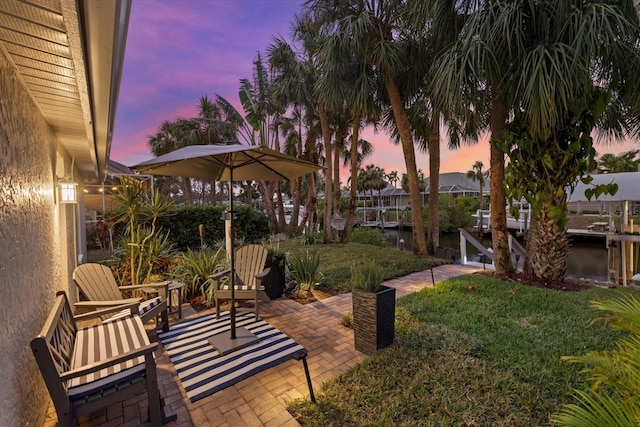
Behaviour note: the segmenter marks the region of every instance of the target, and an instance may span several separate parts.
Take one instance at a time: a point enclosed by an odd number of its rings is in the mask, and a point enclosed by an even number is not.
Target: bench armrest
[[[135,285],[119,286],[118,289],[122,291],[134,290],[138,290],[153,289],[154,291],[158,291],[161,297],[166,297],[168,294],[168,285],[173,282],[169,279],[168,281],[148,283],[146,284]]]
[[[135,359],[135,358],[152,354],[158,348],[158,343],[152,343],[137,349],[94,363],[75,369],[64,372],[59,376],[62,381],[66,381],[96,372],[109,367],[114,366],[126,361]]]
[[[134,299],[136,300],[125,304],[120,303],[119,305],[111,305],[106,308],[94,310],[90,312],[74,316],[74,320],[85,320],[89,319],[119,312],[126,309],[130,310],[131,315],[139,314],[139,299]],[[104,305],[87,305],[78,303],[74,305],[80,304],[80,307],[86,307],[90,308],[95,307],[95,308],[104,307]]]
[[[74,307],[81,308],[79,307],[89,308],[112,307],[124,305],[130,305],[135,303],[139,304],[142,300],[142,298],[130,298],[126,299],[117,300],[109,301],[82,301],[74,303]]]
[[[213,274],[208,277],[211,279],[216,281],[220,281],[218,280],[225,275],[227,275],[230,273],[230,269],[226,269],[228,270],[221,271]]]

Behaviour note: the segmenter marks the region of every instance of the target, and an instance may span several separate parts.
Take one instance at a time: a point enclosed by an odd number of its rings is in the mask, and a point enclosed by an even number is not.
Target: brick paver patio
[[[161,345],[156,353],[161,394],[165,397],[166,410],[178,413],[177,422],[170,422],[167,426],[295,426],[299,425],[286,409],[286,401],[309,396],[302,362],[293,360],[287,361],[244,380],[232,386],[193,403],[188,400],[170,360]],[[260,316],[265,320],[291,337],[307,349],[309,367],[314,390],[318,390],[323,382],[344,372],[368,356],[355,350],[352,330],[340,325],[343,315],[351,311],[351,294],[347,293],[305,305],[283,298],[273,300],[260,306]],[[95,412],[81,419],[79,426],[133,426],[141,424],[146,418],[146,394]],[[430,271],[426,270],[388,281],[384,284],[396,287],[396,298],[432,285]],[[452,277],[473,272],[480,269],[459,265],[444,265],[433,269],[436,282]],[[55,410],[50,406],[45,427],[57,425]],[[183,307],[183,317],[200,316],[186,303]],[[158,339],[152,334],[151,339]]]

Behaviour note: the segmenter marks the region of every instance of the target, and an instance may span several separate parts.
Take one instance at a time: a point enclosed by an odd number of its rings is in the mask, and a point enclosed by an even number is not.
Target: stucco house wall
[[[75,224],[79,222],[78,205],[58,204],[55,192],[55,177],[72,176],[71,160],[61,149],[52,131],[0,49],[0,365],[2,372],[0,383],[0,426],[41,425],[49,398],[29,345],[30,339],[37,335],[45,320],[57,290],[69,291],[71,273],[75,263]]]

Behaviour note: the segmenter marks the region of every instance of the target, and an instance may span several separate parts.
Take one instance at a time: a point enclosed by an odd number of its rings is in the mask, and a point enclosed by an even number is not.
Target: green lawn
[[[349,281],[351,264],[367,260],[375,260],[384,270],[384,279],[387,280],[442,264],[444,261],[436,258],[416,256],[409,252],[389,249],[366,244],[353,243],[341,244],[328,244],[302,245],[298,239],[279,242],[280,249],[287,251],[290,257],[302,252],[307,251],[320,254],[320,269],[324,275],[323,284],[339,292],[351,292],[351,286]]]
[[[560,405],[572,401],[570,389],[583,387],[585,383],[579,372],[580,367],[560,360],[561,355],[583,354],[591,350],[611,348],[617,335],[606,328],[602,322],[590,322],[597,314],[589,307],[589,301],[638,290],[607,290],[596,288],[581,292],[565,292],[542,289],[493,279],[482,275],[470,275],[452,279],[399,300],[396,315],[396,339],[393,346],[376,354],[345,374],[324,384],[317,394],[317,406],[306,400],[292,402],[288,410],[304,425],[314,426],[335,425],[410,425],[529,426],[548,425],[550,416]]]

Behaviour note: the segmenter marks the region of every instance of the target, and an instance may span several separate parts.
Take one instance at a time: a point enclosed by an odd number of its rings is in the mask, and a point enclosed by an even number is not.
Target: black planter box
[[[356,350],[370,355],[381,349],[388,347],[393,343],[395,330],[395,288],[383,286],[382,290],[376,293],[366,291],[359,289],[353,289],[352,293],[353,315],[353,326]]]
[[[268,258],[265,267],[270,267],[270,270],[261,283],[265,288],[265,292],[271,299],[275,299],[281,297],[284,291],[285,285],[285,263],[277,258],[273,261]]]

